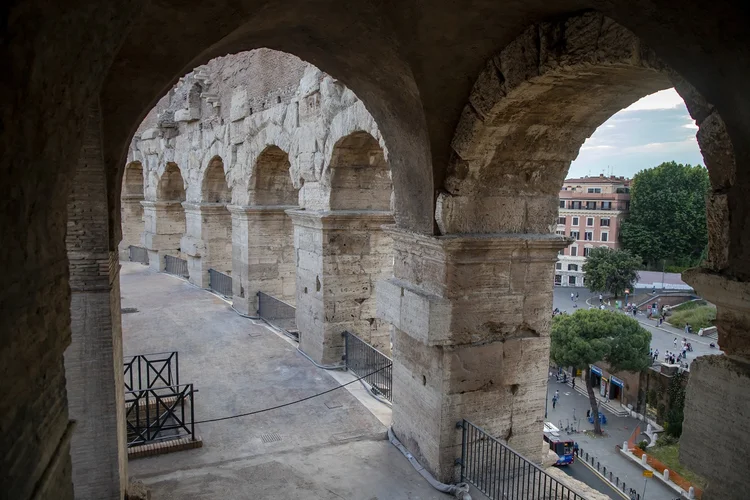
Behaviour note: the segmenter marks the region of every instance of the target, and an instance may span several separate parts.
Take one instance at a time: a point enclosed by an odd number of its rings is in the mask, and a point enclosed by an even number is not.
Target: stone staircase
[[[619,402],[608,402],[606,401],[598,395],[596,395],[600,410],[605,409],[610,413],[618,417],[626,417],[630,415],[630,412],[624,408],[622,406]],[[584,383],[579,379],[576,383],[575,390],[586,397],[589,397]],[[572,382],[568,381],[567,385],[572,388]]]

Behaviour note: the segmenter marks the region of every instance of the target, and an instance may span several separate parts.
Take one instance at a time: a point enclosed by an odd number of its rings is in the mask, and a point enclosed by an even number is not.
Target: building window
[[[602,193],[601,188],[588,188],[587,191],[589,193]]]
[[[608,218],[601,218],[600,221],[600,226],[606,226],[606,227],[610,226],[610,219]]]
[[[577,245],[572,245],[570,248],[570,256],[577,256]]]
[[[589,231],[586,231],[584,236],[584,240],[589,241],[593,241],[593,232]]]
[[[572,209],[581,209],[581,206],[582,202],[580,201],[573,201],[569,202],[569,208]]]
[[[578,265],[576,264],[568,264],[568,271],[578,271]]]
[[[562,264],[561,262],[557,262],[556,265],[556,270],[561,270],[562,268]]]
[[[611,210],[612,206],[611,207],[612,203],[608,201],[602,201],[601,204],[601,209],[604,210]]]
[[[586,225],[589,227],[593,227],[594,225],[594,218],[592,217],[587,217],[586,220]]]
[[[602,232],[601,235],[601,241],[604,242],[608,241],[608,232]]]
[[[572,217],[572,226],[578,226],[579,224],[579,217]]]
[[[574,238],[576,240],[580,239],[580,232],[578,231],[570,231],[570,237]]]
[[[555,275],[555,285],[562,285],[562,275]]]
[[[565,231],[563,230],[556,230],[556,234],[559,235],[563,236],[565,235]]]
[[[583,252],[584,257],[588,257],[590,253],[591,249],[590,247],[585,247],[584,250],[584,254]]]
[[[565,249],[561,249],[558,254],[559,255],[565,255]]]
[[[576,284],[576,277],[574,276],[569,276],[568,279],[568,284],[571,285],[575,286]]]
[[[594,201],[590,201],[586,202],[586,209],[593,210],[597,209],[596,208],[596,202]]]
[[[559,207],[561,208],[565,208],[565,202],[564,200],[560,200],[559,203]]]
[[[566,217],[562,216],[560,217],[558,217],[558,224],[563,225],[565,225],[566,221]]]

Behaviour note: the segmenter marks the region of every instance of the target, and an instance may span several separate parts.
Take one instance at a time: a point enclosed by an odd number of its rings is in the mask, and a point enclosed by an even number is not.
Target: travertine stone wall
[[[297,265],[296,288],[296,310],[297,326],[301,333],[300,348],[317,362],[324,364],[337,364],[341,362],[344,349],[343,331],[350,331],[386,353],[390,353],[390,326],[376,317],[375,292],[377,284],[391,276],[393,257],[391,236],[382,230],[382,225],[394,223],[392,213],[385,211],[321,211],[293,210],[288,212],[294,223],[294,244]]]
[[[124,405],[119,289],[119,265],[117,252],[109,250],[108,231],[108,211],[106,207],[106,179],[101,147],[100,114],[97,106],[90,110],[83,152],[77,166],[68,205],[68,229],[66,241],[70,272],[71,301],[70,308],[72,341],[65,353],[65,372],[70,418],[77,422],[71,444],[75,497],[80,499],[122,500],[127,480],[127,459],[125,442]]]
[[[199,204],[183,203],[186,225],[185,235],[180,239],[180,250],[187,256],[189,279],[192,283],[204,288],[209,286],[209,269],[213,269],[226,274],[231,274],[232,268],[232,226],[231,215],[225,203],[204,203]]]
[[[290,304],[295,305],[296,262],[294,249],[293,224],[285,210],[295,207],[278,205],[266,206],[238,206],[230,205],[232,228],[232,262],[233,306],[243,314],[254,315],[258,312],[257,292],[262,291]]]
[[[150,268],[163,272],[165,265],[164,255],[171,255],[182,258],[186,258],[180,249],[180,241],[186,230],[186,223],[185,212],[180,201],[143,201],[144,214],[143,218],[144,222],[143,245],[148,251]]]
[[[144,228],[143,213],[143,207],[141,203],[144,198],[143,168],[139,162],[134,162],[127,165],[125,171],[123,178],[121,202],[122,239],[119,246],[121,259],[128,259],[128,249],[129,245],[138,246],[142,245],[142,236]]]
[[[394,372],[393,388],[394,406],[393,413],[394,431],[421,463],[445,482],[457,480],[454,461],[460,454],[461,435],[454,425],[463,418],[470,420],[533,460],[540,460],[539,434],[542,424],[549,353],[550,303],[556,254],[568,242],[558,235],[458,235],[439,237],[422,236],[400,230],[393,230],[394,260],[394,277],[378,285],[377,315],[394,326],[393,345]]]

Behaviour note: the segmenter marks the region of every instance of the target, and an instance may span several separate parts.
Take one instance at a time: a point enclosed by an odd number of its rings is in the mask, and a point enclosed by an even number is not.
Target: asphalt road
[[[580,460],[577,459],[574,463],[564,467],[561,467],[565,473],[591,487],[601,493],[607,495],[613,499],[623,499],[627,498],[620,493],[608,483],[604,481],[592,471]]]

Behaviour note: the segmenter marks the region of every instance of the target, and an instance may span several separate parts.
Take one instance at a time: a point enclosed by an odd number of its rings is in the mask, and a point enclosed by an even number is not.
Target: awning
[[[610,376],[610,383],[618,386],[622,388],[624,388],[624,386],[623,381],[613,376]]]
[[[590,368],[591,372],[596,374],[600,376],[602,375],[602,370],[599,368],[593,365],[590,365]]]

